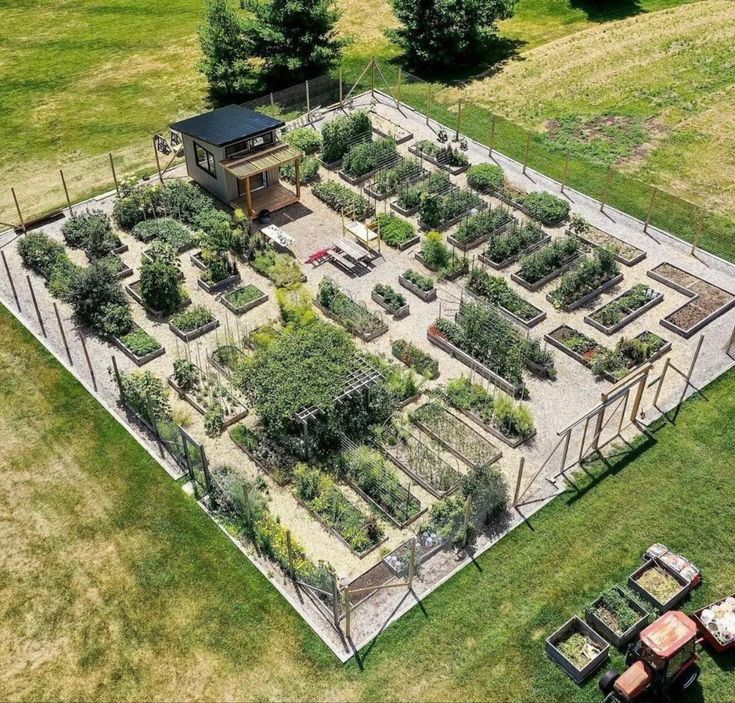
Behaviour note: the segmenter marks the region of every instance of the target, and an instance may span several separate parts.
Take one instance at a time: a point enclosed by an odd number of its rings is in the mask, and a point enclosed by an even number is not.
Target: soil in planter
[[[603,349],[596,341],[580,333],[569,327],[563,327],[553,332],[551,336],[569,349],[582,357],[587,361],[591,363],[594,359]]]
[[[592,609],[595,615],[614,632],[618,635],[621,636],[642,619],[642,615],[633,609],[629,604],[625,597],[619,592],[613,589],[601,596],[597,605]]]
[[[666,603],[682,590],[682,584],[678,582],[675,578],[657,565],[653,565],[639,576],[636,581],[645,591],[649,593],[661,603]]]
[[[557,649],[578,669],[581,670],[600,654],[602,650],[587,637],[580,633],[574,632],[570,637],[556,645]]]

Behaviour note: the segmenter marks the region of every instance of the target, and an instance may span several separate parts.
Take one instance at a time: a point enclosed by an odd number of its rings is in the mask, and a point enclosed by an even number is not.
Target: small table
[[[294,239],[281,228],[276,225],[271,224],[261,229],[261,232],[269,239],[279,246],[286,249],[290,249],[294,243]]]

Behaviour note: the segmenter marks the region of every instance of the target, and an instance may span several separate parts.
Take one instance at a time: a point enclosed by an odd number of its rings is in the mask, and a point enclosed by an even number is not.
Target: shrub
[[[397,216],[390,213],[381,213],[376,216],[376,221],[379,228],[381,239],[388,245],[394,247],[400,247],[415,237],[415,228],[411,223]]]
[[[87,249],[92,241],[97,244],[114,238],[109,216],[100,210],[91,210],[73,215],[62,224],[62,233],[67,244],[72,248]]]
[[[120,382],[122,395],[126,402],[138,415],[151,424],[169,418],[171,414],[167,387],[164,382],[149,371],[140,372],[135,371],[131,373],[120,373]]]
[[[196,185],[182,180],[175,180],[166,183],[156,192],[157,205],[163,215],[176,218],[188,224],[193,224],[198,215],[208,210],[214,209],[213,201]]]
[[[439,500],[432,505],[428,521],[421,526],[420,534],[424,536],[435,535],[443,541],[461,542],[464,536],[464,522],[465,502],[460,496],[456,495]]]
[[[517,220],[513,220],[511,226],[504,232],[495,236],[490,240],[484,253],[493,263],[500,264],[507,260],[520,254],[526,249],[542,239],[545,235],[542,229],[533,223],[529,222],[519,224]]]
[[[68,301],[71,305],[78,320],[103,336],[120,337],[132,328],[132,318],[127,300],[114,272],[102,262],[94,262],[87,268],[82,269],[73,277],[68,295]]]
[[[396,340],[392,345],[392,352],[394,356],[407,366],[415,371],[427,379],[434,379],[438,378],[439,374],[438,362],[425,352],[406,340]]]
[[[155,217],[160,190],[158,187],[149,187],[140,185],[129,187],[121,188],[122,195],[115,203],[113,210],[113,218],[120,228],[131,229],[138,223]]]
[[[169,315],[178,310],[183,301],[182,287],[180,283],[178,266],[162,257],[157,257],[152,260],[144,260],[141,266],[140,281],[140,287],[141,295],[146,305],[153,310],[159,311],[164,315]]]
[[[520,200],[521,204],[526,208],[531,216],[548,226],[553,226],[558,224],[568,217],[570,209],[569,203],[564,199],[559,198],[545,191],[538,191],[523,196]]]
[[[564,306],[572,303],[616,276],[620,270],[614,252],[600,247],[595,253],[594,257],[584,259],[578,267],[563,276],[558,287],[550,294],[557,305]]]
[[[471,166],[467,172],[467,182],[470,187],[480,192],[485,192],[491,189],[497,190],[502,189],[504,182],[504,173],[501,167],[495,164],[484,163]]]
[[[356,178],[364,175],[396,159],[397,154],[395,141],[391,137],[378,140],[360,143],[351,148],[344,157],[342,163],[342,170],[349,176]]]
[[[188,391],[192,389],[196,381],[197,372],[194,363],[185,358],[179,358],[174,360],[173,367],[173,375],[175,383],[184,391]]]
[[[155,240],[146,251],[147,258],[153,260],[160,260],[171,266],[174,266],[178,271],[180,264],[177,253],[173,247],[161,240]]]
[[[378,283],[373,288],[374,292],[383,299],[383,301],[390,311],[394,313],[407,304],[405,297],[390,286],[390,285]]]
[[[372,135],[372,128],[369,116],[365,111],[357,111],[351,114],[339,117],[324,125],[322,132],[322,157],[325,163],[332,163],[340,160],[352,146],[361,141],[369,140]]]
[[[438,272],[440,279],[448,277],[459,271],[467,268],[467,259],[463,257],[458,257],[454,253],[445,243],[441,234],[435,231],[431,231],[426,234],[422,241],[421,250],[421,258],[425,266],[431,270]]]
[[[255,258],[250,264],[255,271],[268,278],[278,287],[284,287],[302,281],[304,277],[297,260],[288,254],[275,252],[273,249],[266,249]]]
[[[508,488],[501,472],[497,467],[485,464],[480,464],[467,474],[463,475],[460,483],[463,496],[471,501],[472,516],[477,525],[490,523],[507,511],[509,501]]]
[[[224,211],[215,209],[209,209],[201,212],[194,218],[193,223],[195,227],[203,232],[205,239],[203,246],[210,249],[223,252],[228,250],[232,247],[234,234],[234,225],[232,217]]]
[[[43,231],[35,231],[26,235],[18,241],[18,251],[24,266],[34,270],[46,279],[50,279],[54,268],[62,261],[68,261],[68,257],[62,244],[52,239]]]
[[[134,226],[132,230],[132,235],[142,242],[159,241],[168,244],[178,252],[182,251],[194,244],[196,238],[191,231],[175,220],[167,217],[162,217],[141,222]]]
[[[370,216],[374,213],[374,208],[367,199],[355,192],[345,185],[331,181],[315,183],[312,189],[314,195],[332,209],[358,220],[363,220]]]
[[[300,184],[307,184],[316,181],[319,176],[319,169],[320,165],[318,159],[311,156],[307,156],[301,162],[299,172]],[[295,184],[296,180],[296,171],[294,163],[291,163],[280,167],[280,177],[289,183]]]
[[[211,438],[215,437],[222,432],[225,419],[223,407],[218,400],[214,400],[207,405],[204,417],[204,426],[206,435]]]
[[[310,127],[299,127],[288,132],[282,136],[283,141],[300,150],[306,155],[316,154],[321,148],[322,144],[322,138],[319,132]]]
[[[83,270],[83,267],[76,265],[65,256],[53,266],[48,284],[48,289],[51,295],[58,298],[67,303],[70,301],[70,294],[74,286],[76,278]]]
[[[172,325],[184,332],[191,332],[200,328],[214,320],[214,317],[210,310],[202,306],[194,306],[173,316],[170,321]]]

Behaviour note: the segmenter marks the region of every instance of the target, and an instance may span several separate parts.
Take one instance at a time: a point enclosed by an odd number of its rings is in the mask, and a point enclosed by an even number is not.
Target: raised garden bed
[[[376,219],[367,225],[370,230],[379,232],[381,241],[391,247],[396,248],[401,252],[420,242],[420,237],[416,232],[414,226],[409,222],[392,214],[382,213],[376,217]]]
[[[735,303],[735,295],[677,267],[668,263],[663,263],[647,272],[648,276],[674,289],[692,299],[660,321],[664,327],[687,339],[733,307]]]
[[[267,250],[259,254],[250,264],[253,270],[269,279],[276,287],[286,287],[292,284],[306,282],[307,278],[301,269],[298,261],[292,256],[288,254],[275,251],[271,249]]]
[[[519,224],[514,221],[506,230],[491,239],[489,245],[479,256],[480,261],[496,270],[501,270],[513,264],[520,259],[543,247],[551,241],[551,236],[546,234],[539,226],[529,223]]]
[[[546,319],[546,313],[533,305],[527,302],[508,285],[505,279],[492,277],[484,269],[476,268],[471,271],[464,292],[474,299],[486,304],[495,306],[504,316],[517,324],[529,329]]]
[[[207,415],[207,408],[210,403],[218,403],[223,411],[223,418],[222,427],[226,428],[247,416],[248,410],[222,383],[214,374],[209,375],[201,370],[196,365],[192,364],[193,369],[191,385],[185,389],[178,384],[174,374],[168,378],[169,385],[200,414]]]
[[[496,237],[509,229],[514,222],[510,213],[502,208],[488,208],[483,212],[475,215],[462,222],[454,235],[449,235],[447,239],[448,243],[464,252],[474,249],[483,244],[490,239]]]
[[[616,260],[628,267],[634,266],[646,258],[646,252],[614,236],[586,223],[586,227],[579,228],[575,228],[575,234],[582,241],[590,246],[606,248],[614,252]]]
[[[402,319],[408,316],[410,312],[409,305],[403,296],[395,291],[392,287],[381,284],[377,284],[371,293],[371,299],[379,305],[397,320]]]
[[[690,589],[690,582],[656,557],[647,561],[629,577],[628,582],[632,588],[662,612],[672,609],[685,599]]]
[[[214,294],[241,282],[241,277],[239,273],[234,273],[234,274],[214,283],[210,283],[200,277],[197,280],[199,287],[209,294]]]
[[[439,206],[449,214],[441,216],[444,217],[437,224],[428,223],[421,218],[420,212],[418,222],[420,228],[425,231],[444,231],[471,215],[481,211],[489,207],[487,202],[481,200],[473,191],[456,189],[442,196],[443,199]],[[460,210],[460,205],[453,206],[452,200],[454,192],[458,194],[458,197],[465,198],[469,201],[465,194],[470,194],[476,197]]]
[[[160,343],[134,322],[132,328],[127,334],[120,337],[113,338],[113,343],[132,361],[139,367],[165,354],[165,349]]]
[[[552,281],[579,263],[583,257],[577,253],[566,256],[559,265],[550,272],[538,279],[532,282],[525,280],[522,267],[517,273],[511,273],[511,279],[528,290],[534,292],[539,290]],[[546,247],[536,250],[534,256],[543,251]],[[547,246],[554,246],[552,244]]]
[[[106,258],[105,260],[116,274],[118,280],[124,279],[132,276],[134,272],[132,268],[123,262],[119,256],[112,255],[112,256]]]
[[[671,343],[650,331],[644,331],[631,340],[621,338],[613,349],[604,351],[602,358],[598,359],[599,364],[593,366],[593,370],[600,376],[611,382],[617,382],[644,364],[653,362],[670,351],[672,347]]]
[[[373,132],[384,138],[391,138],[397,144],[402,144],[412,139],[414,135],[410,132],[390,120],[375,112],[371,112],[370,116]]]
[[[234,443],[248,456],[259,469],[269,476],[280,486],[288,485],[292,481],[294,468],[300,461],[265,434],[253,431],[241,424],[230,428],[229,435]]]
[[[243,351],[233,344],[222,344],[209,353],[209,359],[212,366],[225,376],[230,377],[232,373],[240,362],[244,360],[247,355]]]
[[[237,288],[224,294],[220,299],[223,305],[236,315],[241,315],[258,306],[264,303],[268,300],[268,295],[252,284],[248,284]]]
[[[198,251],[190,254],[190,260],[193,265],[203,271],[207,271],[207,265],[204,260],[203,255],[201,251]]]
[[[384,334],[388,331],[388,325],[381,321],[381,325],[375,324],[371,324],[369,330],[363,330],[355,327],[349,319],[334,313],[317,301],[315,299],[314,303],[319,310],[327,317],[340,325],[366,342],[370,342]],[[356,306],[361,308],[363,312],[372,315],[367,309],[362,307],[359,303],[352,301]]]
[[[554,661],[577,683],[581,683],[591,677],[608,659],[610,646],[594,629],[578,617],[574,616],[561,627],[546,639],[546,653]]]
[[[619,284],[623,280],[624,276],[621,272],[581,296],[569,304],[563,305],[559,305],[559,309],[563,312],[571,312],[585,305],[603,293]],[[554,292],[546,294],[546,301],[556,306],[558,302]]]
[[[409,152],[429,162],[453,175],[457,175],[467,170],[470,165],[465,155],[460,151],[449,146],[440,147],[427,140],[421,140],[421,141],[409,147]]]
[[[416,159],[401,159],[393,166],[378,173],[371,184],[365,187],[366,194],[378,200],[382,200],[395,194],[401,189],[422,181],[426,179],[429,173]]]
[[[420,375],[431,380],[438,378],[440,374],[437,361],[425,352],[410,342],[400,339],[393,342],[391,349],[393,356]]]
[[[169,327],[171,331],[184,341],[189,342],[215,329],[220,325],[219,320],[213,318],[212,313],[208,310],[199,306],[195,306],[188,310],[174,315],[169,321]]]
[[[419,273],[408,269],[404,274],[399,276],[399,284],[408,290],[413,294],[425,302],[431,302],[437,299],[437,291],[433,284],[433,281],[427,277]],[[430,288],[427,287],[427,281],[432,283]]]
[[[457,264],[453,264],[454,268],[449,270],[444,271],[433,268],[426,263],[420,251],[414,254],[415,259],[430,271],[441,274],[442,278],[447,281],[454,281],[466,274],[469,269],[469,264],[467,259],[463,257],[462,258],[456,257],[454,260]]]
[[[427,179],[411,184],[407,184],[398,194],[395,201],[391,202],[391,208],[398,213],[407,217],[414,215],[419,210],[422,198],[424,194],[436,194],[441,195],[455,188],[452,184],[449,175],[442,171],[437,171],[428,175]]]
[[[604,351],[605,348],[593,339],[579,332],[567,325],[563,324],[544,336],[546,342],[555,347],[580,363],[589,368],[598,354]]]
[[[140,279],[124,286],[124,289],[131,298],[142,306],[150,316],[158,319],[162,319],[166,317],[163,311],[157,310],[147,305],[144,300],[140,290]],[[189,306],[190,306],[192,301],[187,295],[180,304],[179,313]]]
[[[611,335],[619,331],[636,319],[663,301],[663,294],[643,284],[638,284],[618,297],[599,308],[590,315],[584,317],[585,322],[607,335]]]
[[[351,147],[342,160],[342,168],[339,172],[340,177],[351,185],[355,186],[367,180],[379,172],[396,164],[400,158],[396,150],[395,142],[390,138],[371,141],[365,141]]]
[[[461,461],[471,467],[483,464],[489,465],[498,461],[502,456],[502,452],[494,445],[465,422],[450,412],[439,403],[432,401],[421,406],[410,415],[411,421],[428,435]]]
[[[600,596],[586,609],[585,616],[588,623],[606,640],[618,648],[623,647],[644,629],[649,619],[649,613],[635,600],[628,595],[620,588],[616,586]]]
[[[389,160],[377,167],[359,176],[351,176],[343,170],[338,171],[339,175],[344,181],[353,186],[357,186],[372,178],[382,171],[395,165],[399,161],[400,157],[396,154],[393,158]]]
[[[368,310],[367,307],[355,301],[340,289],[338,285],[331,279],[325,277],[320,284],[317,296],[313,301],[315,305],[323,314],[366,342],[372,341],[386,332],[389,328],[380,315]]]
[[[382,443],[380,448],[388,459],[430,493],[436,497],[441,498],[449,495],[457,489],[462,475],[453,467],[430,445],[431,439],[425,434],[426,440],[409,432],[401,434]]]

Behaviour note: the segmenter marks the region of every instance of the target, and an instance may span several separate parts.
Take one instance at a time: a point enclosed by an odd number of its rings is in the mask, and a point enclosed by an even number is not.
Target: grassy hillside
[[[530,527],[518,529],[424,601],[359,655],[360,661],[342,668],[272,587],[118,423],[0,307],[0,474],[3,478],[0,511],[0,700],[391,700],[414,701],[484,700],[525,703],[600,702],[595,679],[580,689],[543,656],[543,638],[607,586],[624,581],[639,562],[643,548],[661,540],[695,560],[704,569],[704,582],[687,609],[733,591],[735,573],[731,486],[735,480],[735,371],[707,389],[707,399],[691,401],[672,424],[661,425],[631,453],[589,468],[595,484],[581,494],[557,500],[532,519]],[[681,701],[731,702],[733,686],[732,658],[703,656],[702,690]]]

